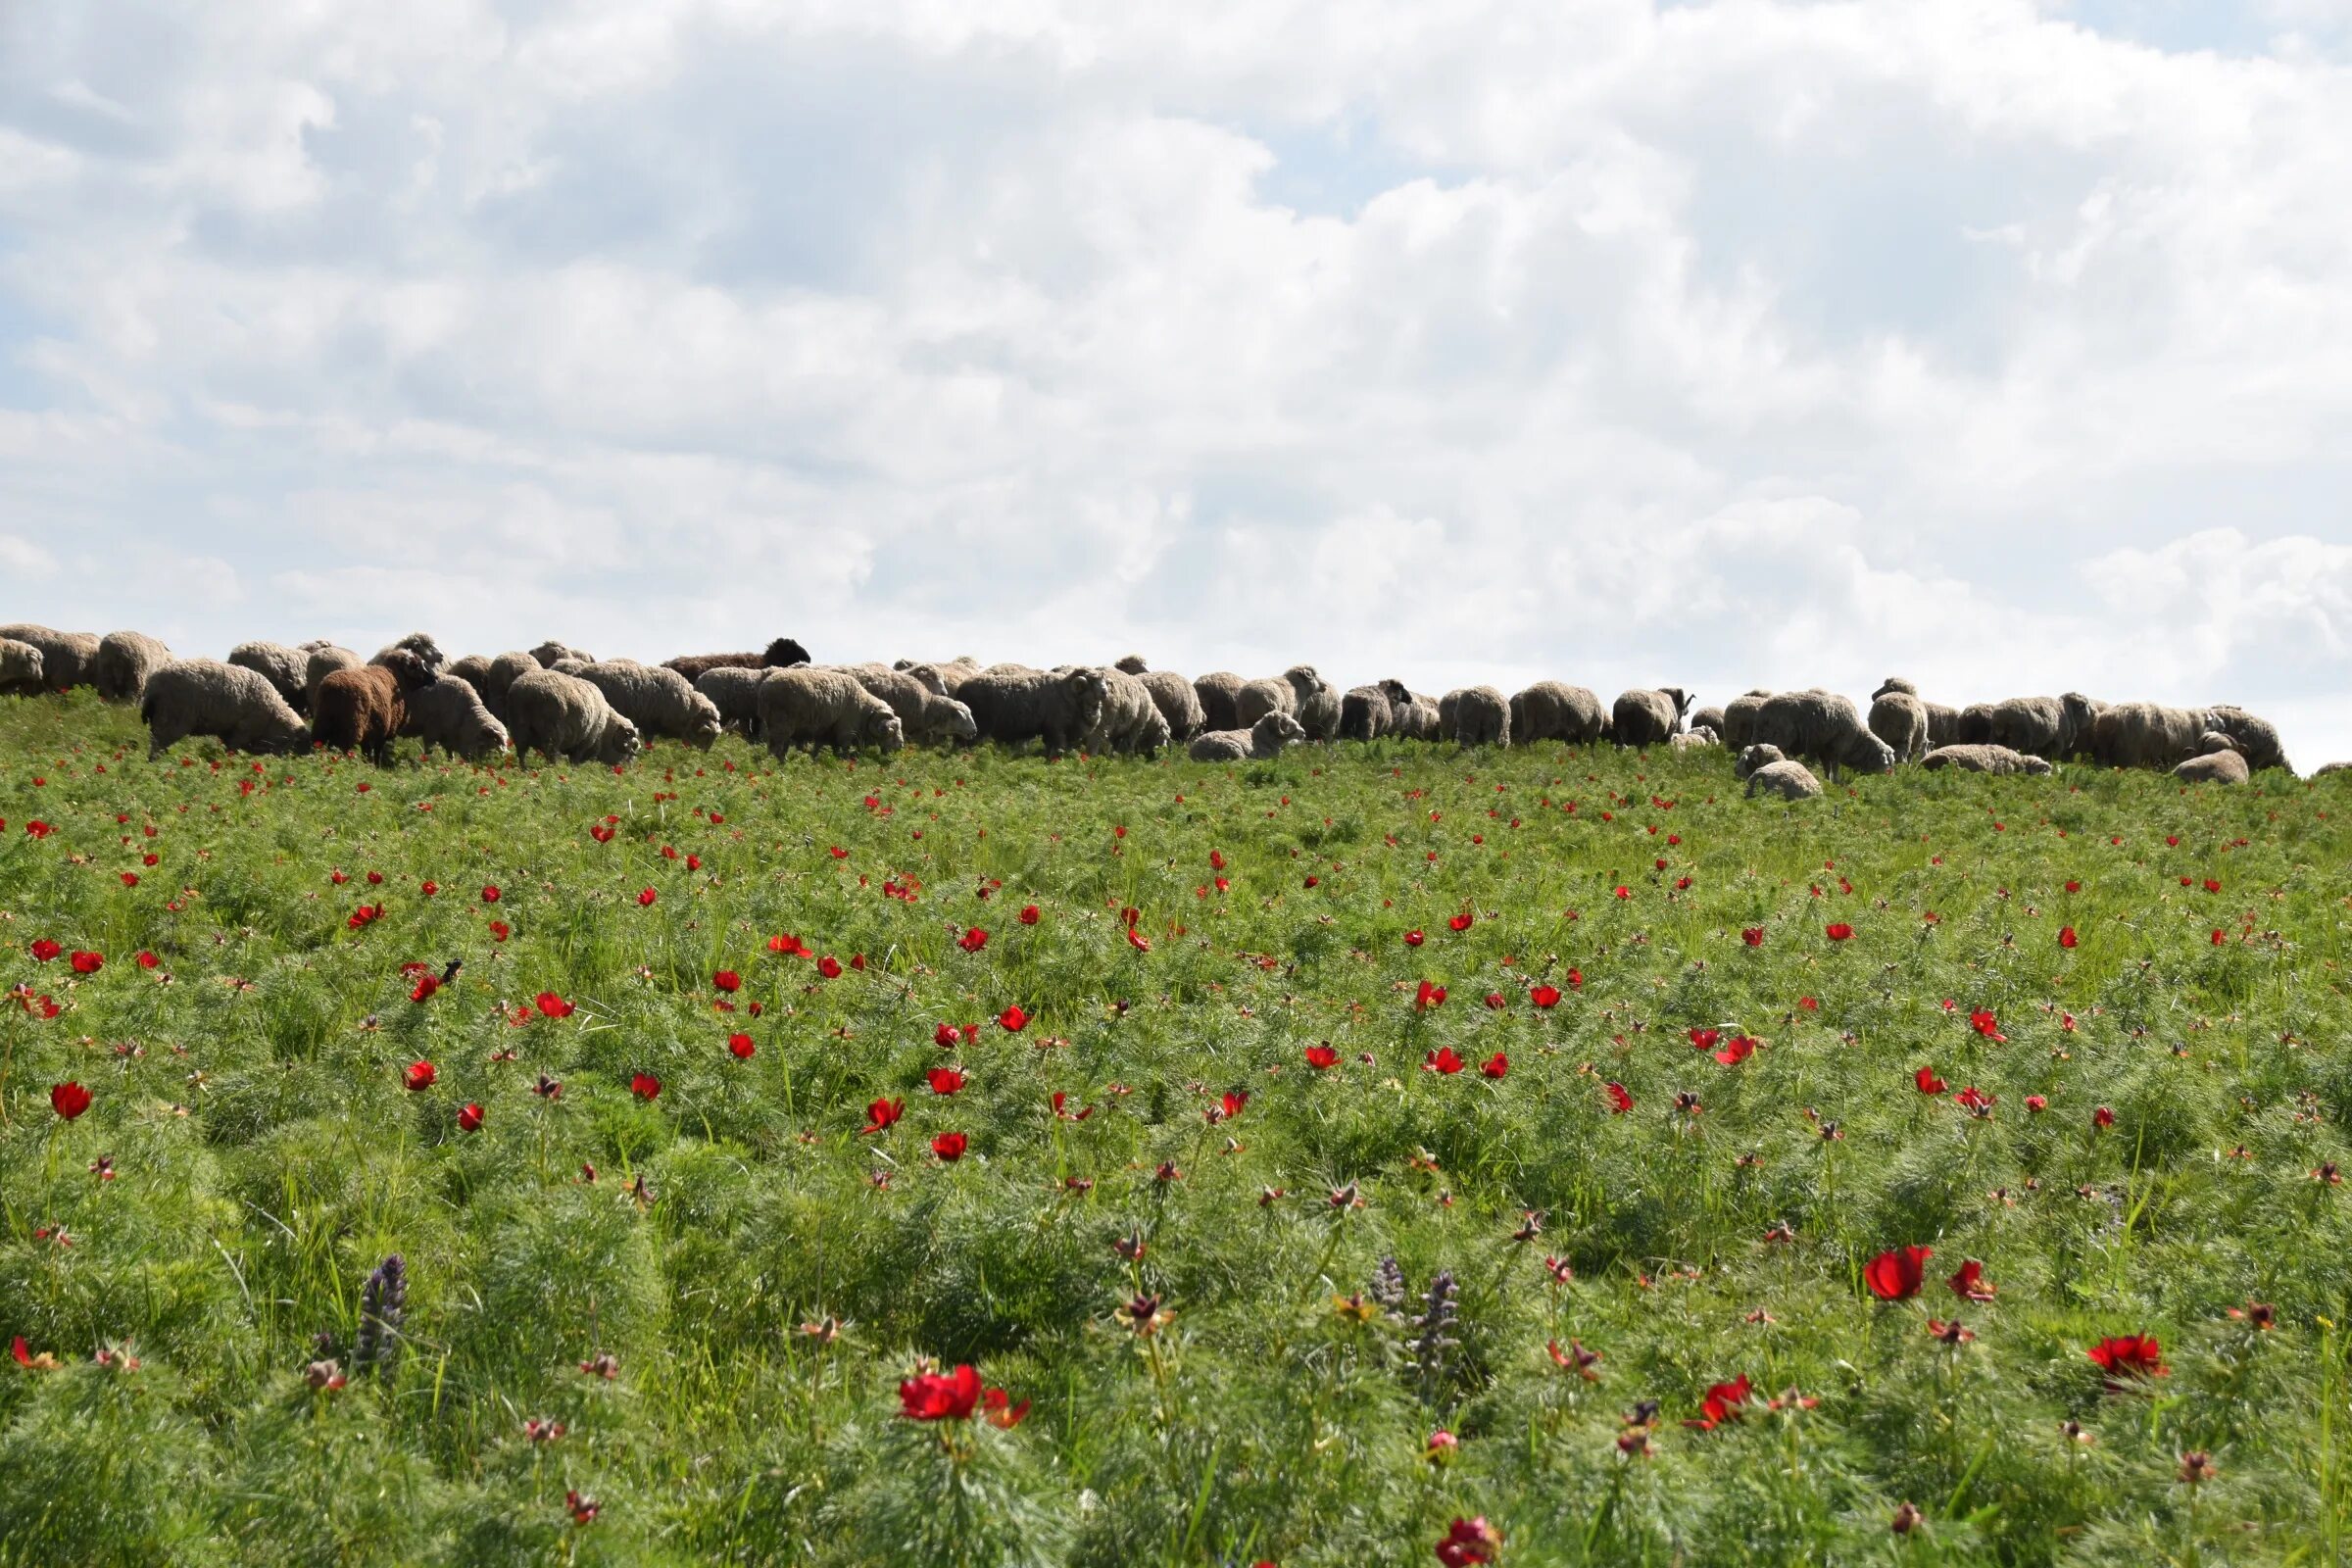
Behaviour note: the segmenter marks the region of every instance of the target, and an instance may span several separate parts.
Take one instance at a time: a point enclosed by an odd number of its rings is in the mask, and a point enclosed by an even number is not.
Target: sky
[[[1212,0],[1132,7],[1037,0],[409,0],[396,7],[265,0],[193,7],[22,0],[0,8],[0,620],[153,631],[186,654],[327,635],[366,651],[420,627],[458,654],[564,642],[645,660],[798,637],[823,661],[952,656],[1270,672],[1303,660],[1337,683],[1680,685],[1714,703],[1746,689],[1824,685],[1864,698],[1888,673],[1955,704],[2032,692],[2245,705],[2278,721],[2298,767],[2352,755],[2352,0],[1923,0],[1923,4]]]

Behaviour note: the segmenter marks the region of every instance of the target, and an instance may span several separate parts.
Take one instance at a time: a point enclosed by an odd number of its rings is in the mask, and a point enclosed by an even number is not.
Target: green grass
[[[0,702],[0,968],[31,996],[0,1009],[0,1325],[59,1369],[0,1368],[0,1562],[1423,1563],[1457,1515],[1491,1520],[1507,1563],[2335,1562],[2347,1538],[2345,1321],[2352,1195],[2310,1174],[2346,1158],[2349,792],[2277,777],[2234,791],[2075,769],[2051,781],[1908,772],[1799,806],[1743,801],[1717,755],[1310,748],[1241,768],[916,753],[859,766],[662,747],[626,772],[229,759],[194,744],[152,765],[133,717],[83,698]],[[963,1364],[1033,1408],[1015,1429],[903,1419],[896,1388],[919,1357]],[[364,1278],[394,1251],[410,1272],[396,1359],[331,1393],[305,1383],[315,1358],[351,1366]],[[1337,1311],[1392,1257],[1418,1304],[1441,1269],[1459,1282],[1452,1347],[1416,1364],[1408,1324]],[[2144,1330],[2171,1373],[2108,1393],[2086,1348]],[[1921,1296],[1882,1304],[1862,1285],[1874,1253],[1932,1246]],[[1691,1431],[1711,1383],[1819,1399]],[[1920,1066],[1998,1098],[1982,1119],[1913,1085]],[[1701,1025],[1764,1042],[1729,1067],[1686,1038]],[[1141,1289],[1175,1314],[1148,1339],[1112,1315]],[[833,981],[767,943],[785,931],[849,966]],[[1960,1302],[1943,1279],[1978,1258],[1998,1300]],[[92,976],[31,956],[39,939],[106,956]],[[1647,1457],[1618,1445],[1641,1400],[1658,1402]],[[52,1113],[50,1087],[74,1079],[95,1095],[78,1120]],[[1589,1383],[1552,1364],[1571,1337],[1603,1355]],[[1924,1326],[1956,1313],[1978,1337],[1955,1350]],[[458,976],[420,1004],[403,962]],[[861,1135],[875,1098],[905,1101],[897,1126]],[[2221,1467],[2198,1489],[2175,1479],[2191,1448]],[[509,1021],[546,990],[577,1012]],[[944,1062],[969,1075],[952,1098],[925,1083]],[[975,1042],[942,1051],[939,1024],[979,1024]],[[1449,1464],[1424,1457],[1434,1429],[1459,1436]],[[2268,1333],[2227,1312],[2275,1303]]]

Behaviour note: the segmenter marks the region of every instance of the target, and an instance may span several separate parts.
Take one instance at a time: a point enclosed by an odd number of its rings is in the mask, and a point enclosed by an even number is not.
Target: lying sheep
[[[90,681],[102,699],[118,702],[136,701],[149,674],[172,659],[170,649],[158,639],[135,631],[113,631],[101,639],[90,669]]]
[[[1102,720],[1106,688],[1102,670],[1083,666],[1054,673],[1013,664],[998,664],[962,681],[956,694],[969,710],[981,737],[1006,747],[1016,747],[1032,739],[1041,740],[1048,755],[1060,755],[1093,730]]]
[[[409,723],[407,701],[410,694],[435,680],[418,654],[395,646],[368,664],[333,671],[321,682],[314,711],[314,739],[330,751],[360,753],[379,765],[389,765],[393,742]]]
[[[781,760],[798,745],[812,753],[820,746],[830,746],[837,755],[863,748],[886,755],[897,752],[904,743],[904,725],[889,704],[869,691],[845,670],[793,666],[765,671],[759,690],[759,724],[771,754]]]
[[[2267,720],[2232,706],[2211,708],[2207,714],[2213,729],[2228,736],[2244,757],[2251,772],[2277,767],[2292,772],[2276,727]]]
[[[304,673],[304,710],[315,712],[318,689],[326,677],[337,670],[358,667],[364,662],[356,652],[330,643],[307,652]]]
[[[1787,760],[1778,747],[1767,743],[1752,743],[1740,750],[1735,760],[1735,778],[1743,781],[1764,767]]]
[[[17,695],[37,695],[44,691],[44,659],[41,649],[35,645],[11,638],[0,638],[0,694]]]
[[[1245,678],[1231,671],[1215,671],[1196,678],[1194,682],[1197,698],[1202,710],[1204,726],[1208,731],[1229,730],[1243,727],[1239,711],[1239,695],[1246,682]]]
[[[2175,709],[2148,702],[2124,702],[2108,708],[2094,719],[2090,749],[2092,760],[2101,766],[2168,770],[2195,754],[2199,738],[2214,726],[2210,714],[2201,710]]]
[[[967,705],[930,690],[908,672],[894,670],[877,662],[843,667],[870,693],[884,701],[901,720],[903,736],[908,743],[941,745],[967,744],[977,737],[976,725]]]
[[[552,760],[618,765],[640,753],[643,741],[635,725],[612,708],[599,688],[581,678],[551,669],[540,669],[518,676],[508,689],[506,720],[517,757],[534,749]]]
[[[735,666],[718,666],[707,671],[696,680],[695,689],[711,702],[719,715],[722,728],[736,731],[750,741],[760,737],[758,700],[759,689],[767,672],[764,668],[747,668]]]
[[[1660,745],[1681,728],[1683,716],[1690,705],[1690,695],[1681,688],[1632,689],[1620,694],[1612,710],[1611,736],[1620,747],[1640,747]]]
[[[427,672],[436,675],[448,664],[447,656],[433,637],[423,632],[412,632],[379,651],[368,662],[384,664],[387,656],[395,652],[406,652],[417,659]],[[314,648],[306,647],[305,651],[310,652],[333,646],[322,641]]]
[[[2099,705],[2079,692],[2070,692],[2060,697],[2017,697],[1990,705],[1987,741],[2055,761],[2068,760],[2088,748]]]
[[[1894,752],[1863,723],[1849,699],[1816,689],[1800,692],[1779,693],[1766,701],[1757,713],[1751,732],[1755,740],[1776,746],[1788,758],[1822,763],[1834,781],[1846,767],[1861,773],[1890,773],[1895,763]]]
[[[1574,745],[1589,745],[1608,736],[1612,718],[1592,690],[1554,680],[1537,682],[1511,697],[1508,707],[1509,733],[1513,744],[1523,745],[1545,741],[1559,741]]]
[[[1494,686],[1483,685],[1452,690],[1440,699],[1441,729],[1446,738],[1464,748],[1476,746],[1509,746],[1513,737],[1510,704]]]
[[[2220,748],[2181,761],[2171,770],[2173,776],[2188,783],[2243,784],[2250,780],[2251,774],[2247,760],[2224,737],[2216,736],[2224,743]]]
[[[462,675],[446,671],[435,680],[406,694],[406,717],[399,733],[419,739],[427,753],[438,747],[469,762],[499,754],[508,746],[510,737],[506,726],[490,711],[471,683]]]
[[[1872,703],[1867,723],[1869,730],[1887,746],[1898,761],[1913,761],[1924,756],[1929,749],[1929,717],[1926,706],[1916,695],[1905,691],[1883,689]]]
[[[1719,747],[1721,743],[1718,733],[1711,726],[1695,725],[1690,729],[1670,737],[1668,744],[1676,752]]]
[[[172,660],[150,674],[141,695],[139,712],[151,732],[150,760],[160,758],[170,747],[190,736],[213,736],[231,750],[263,754],[296,753],[309,749],[311,731],[268,677],[253,669],[207,659]]]
[[[1170,742],[1170,729],[1150,689],[1139,676],[1114,667],[1100,670],[1105,687],[1100,719],[1081,741],[1084,750],[1096,755],[1140,753],[1147,757],[1155,757],[1159,748]]]
[[[1388,693],[1380,684],[1352,687],[1343,696],[1339,739],[1368,742],[1390,733],[1392,722],[1392,710]]]
[[[1802,762],[1785,760],[1759,767],[1747,777],[1745,793],[1751,799],[1760,794],[1775,794],[1788,801],[1820,797],[1823,793],[1822,785]]]
[[[811,663],[810,656],[802,644],[789,637],[777,637],[759,653],[720,653],[681,656],[663,662],[663,667],[673,670],[690,683],[699,681],[700,676],[712,668],[729,667],[756,669],[789,667]]]
[[[1207,762],[1275,760],[1286,746],[1305,740],[1305,731],[1293,714],[1279,712],[1264,714],[1248,730],[1209,731],[1194,738],[1187,751],[1191,760]]]
[[[1723,722],[1717,727],[1728,749],[1740,750],[1755,742],[1754,725],[1764,704],[1773,694],[1763,689],[1752,689],[1724,706]]]
[[[615,660],[589,663],[572,672],[601,690],[614,710],[630,720],[644,739],[666,736],[707,750],[715,741],[722,727],[717,710],[709,699],[701,695],[674,669]]]
[[[228,664],[250,669],[264,677],[289,706],[307,711],[309,698],[306,683],[309,654],[285,645],[264,640],[243,642],[231,650],[227,658]]]
[[[1987,743],[1966,743],[1937,748],[1927,753],[1919,764],[1929,772],[1948,767],[1998,775],[2046,775],[2053,772],[2053,766],[2047,760]]]

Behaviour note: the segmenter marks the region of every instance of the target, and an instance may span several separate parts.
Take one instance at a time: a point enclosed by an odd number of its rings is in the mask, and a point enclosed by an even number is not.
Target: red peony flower
[[[1923,1282],[1923,1265],[1934,1250],[1921,1247],[1906,1247],[1898,1250],[1883,1251],[1866,1264],[1864,1272],[1865,1283],[1874,1295],[1885,1300],[1895,1301],[1907,1299],[1917,1294]]]
[[[53,1110],[61,1119],[70,1121],[78,1117],[87,1109],[93,1099],[91,1092],[74,1080],[54,1085],[49,1095]]]
[[[143,969],[153,970],[159,967],[162,961],[159,956],[151,951],[141,951],[137,956],[137,961]]]
[[[410,995],[411,1002],[417,1004],[423,1004],[440,989],[442,983],[438,975],[427,972],[418,976]]]
[[[1765,930],[1760,925],[1742,928],[1741,937],[1743,944],[1751,948],[1760,948],[1764,940]]]
[[[424,897],[435,897],[439,890],[436,882],[428,879],[420,882],[420,891]]]
[[[969,928],[957,941],[957,946],[966,954],[975,954],[984,949],[989,939],[988,934],[984,929],[975,926]]]
[[[1424,935],[1419,929],[1413,929],[1404,934],[1403,942],[1409,947],[1421,947],[1425,940]]]
[[[404,1071],[404,1081],[406,1088],[412,1092],[420,1092],[431,1088],[437,1077],[437,1071],[433,1063],[428,1060],[419,1059],[411,1063]]]
[[[1475,921],[1471,911],[1465,910],[1449,918],[1449,928],[1457,934],[1469,929]]]
[[[505,921],[493,920],[488,923],[488,928],[495,942],[504,943],[511,935],[511,928]]]
[[[1484,999],[1484,1004],[1491,1010],[1501,1010],[1507,1006],[1507,1000],[1501,992],[1489,992]]]
[[[722,969],[714,972],[712,982],[715,989],[723,993],[731,994],[739,991],[742,983],[740,974],[734,970]]]
[[[1424,1070],[1448,1075],[1460,1073],[1465,1064],[1450,1047],[1442,1047],[1425,1054]]]
[[[966,1082],[965,1075],[958,1069],[952,1067],[934,1067],[926,1074],[928,1084],[933,1093],[942,1096],[954,1095],[963,1088]]]
[[[1947,1282],[1951,1291],[1962,1298],[1979,1302],[1989,1302],[1995,1298],[1996,1288],[1983,1280],[1983,1266],[1977,1259],[1964,1260],[1960,1268]]]
[[[1972,1029],[1982,1037],[1996,1043],[2006,1043],[2006,1036],[2000,1030],[1996,1016],[1991,1010],[1979,1008],[1971,1011],[1969,1021]]]
[[[637,897],[637,903],[642,907],[653,906],[657,901],[658,895],[655,889],[648,887],[643,889]]]
[[[996,1020],[1000,1027],[1008,1032],[1019,1032],[1024,1029],[1030,1020],[1030,1016],[1017,1003],[1009,1005],[999,1014]]]
[[[1041,912],[1038,906],[1032,904],[1024,906],[1018,916],[1020,923],[1027,926],[1033,926],[1039,923]],[[1024,1401],[1022,1408],[1026,1409],[1028,1402]]]
[[[1694,1050],[1712,1051],[1720,1038],[1719,1031],[1712,1028],[1692,1027],[1688,1032],[1688,1037]]]
[[[1419,985],[1415,1000],[1416,1010],[1426,1010],[1443,1004],[1446,997],[1446,990],[1424,979]]]
[[[2136,1378],[2168,1376],[2170,1369],[2162,1365],[2160,1344],[2153,1336],[2128,1335],[2105,1338],[2087,1350],[2088,1357],[2114,1379],[2127,1376]]]
[[[1612,1114],[1622,1114],[1632,1109],[1635,1103],[1634,1099],[1626,1089],[1619,1083],[1612,1081],[1604,1084],[1604,1093],[1609,1102]]]
[[[1713,1053],[1714,1058],[1726,1066],[1737,1065],[1748,1058],[1753,1053],[1759,1043],[1750,1037],[1736,1036],[1721,1049]]]
[[[1537,1008],[1548,1009],[1556,1005],[1561,999],[1561,993],[1557,988],[1546,983],[1534,986],[1529,993],[1529,1000]]]
[[[496,884],[484,886],[480,891],[480,899],[483,904],[488,905],[499,903],[503,896],[502,891]]]
[[[935,1156],[943,1162],[955,1162],[962,1157],[967,1148],[967,1136],[959,1132],[944,1132],[933,1137],[930,1146]]]
[[[1498,1535],[1481,1515],[1468,1521],[1457,1517],[1452,1521],[1447,1533],[1436,1545],[1436,1555],[1444,1568],[1460,1568],[1494,1563],[1501,1543]]]
[[[982,1396],[981,1380],[973,1366],[959,1364],[952,1374],[923,1373],[901,1383],[899,1390],[904,1417],[920,1421],[966,1420],[976,1411]]]
[[[94,974],[102,968],[105,960],[102,955],[93,951],[74,951],[70,956],[70,965],[75,973],[83,975]]]
[[[2102,1104],[2096,1107],[2092,1115],[2092,1121],[2094,1128],[2103,1130],[2114,1126],[2116,1121],[2115,1114],[2110,1107]]]
[[[1915,1072],[1915,1083],[1918,1090],[1923,1094],[1939,1096],[1944,1093],[1947,1087],[1946,1081],[1936,1075],[1932,1067],[1923,1065]]]
[[[1337,1065],[1340,1059],[1339,1053],[1331,1046],[1318,1044],[1304,1049],[1304,1056],[1307,1063],[1318,1071],[1327,1070]]]
[[[1855,934],[1853,926],[1845,922],[1833,922],[1826,927],[1826,936],[1833,941],[1839,942],[1850,940]]]
[[[662,1090],[662,1084],[657,1076],[640,1072],[633,1074],[630,1084],[631,1092],[640,1099],[650,1102],[658,1098]]]
[[[818,959],[817,970],[821,977],[828,980],[839,978],[843,971],[843,966],[837,958],[829,954]]]
[[[728,1041],[728,1050],[737,1059],[748,1059],[755,1054],[756,1047],[753,1037],[747,1033],[737,1032],[730,1035]]]
[[[1752,1392],[1750,1381],[1744,1373],[1732,1382],[1710,1385],[1702,1401],[1700,1418],[1684,1422],[1686,1426],[1702,1431],[1713,1430],[1728,1421],[1738,1420]]]
[[[468,1102],[457,1114],[457,1124],[462,1132],[470,1133],[477,1131],[483,1123],[484,1113],[481,1104]]]
[[[2058,937],[2058,943],[2061,948],[2067,950],[2074,950],[2078,945],[2078,935],[2072,926],[2061,927]]]
[[[1480,1065],[1480,1073],[1489,1079],[1497,1080],[1503,1079],[1507,1074],[1509,1065],[1507,1055],[1498,1052]]]
[[[63,952],[62,946],[53,940],[42,938],[32,942],[29,949],[30,955],[36,961],[45,962],[51,961]]]
[[[885,1130],[899,1121],[904,1113],[904,1102],[896,1099],[876,1099],[867,1105],[867,1124],[859,1131],[861,1136]]]
[[[544,991],[535,996],[535,1004],[540,1013],[551,1019],[561,1019],[570,1016],[576,1009],[574,1004],[551,991]]]
[[[983,1399],[984,1418],[1002,1430],[1009,1430],[1019,1425],[1031,1408],[1031,1401],[1025,1398],[1017,1404],[1011,1403],[1009,1395],[1000,1387],[986,1390]]]

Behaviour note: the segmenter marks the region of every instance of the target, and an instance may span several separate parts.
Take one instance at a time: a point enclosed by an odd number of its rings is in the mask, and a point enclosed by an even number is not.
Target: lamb
[[[1508,725],[1512,744],[1524,745],[1544,741],[1559,741],[1574,745],[1588,745],[1607,737],[1610,730],[1611,716],[1592,690],[1547,679],[1534,684],[1509,699]]]
[[[2049,775],[2054,768],[2047,760],[1986,743],[1964,743],[1937,748],[1927,753],[1920,764],[1925,770],[1934,771],[1948,767],[1997,775]]]
[[[929,690],[907,672],[895,671],[877,662],[844,667],[866,691],[883,700],[900,718],[904,737],[907,742],[945,745],[971,743],[977,736],[976,724],[966,705]]]
[[[1231,730],[1244,727],[1239,712],[1239,694],[1246,682],[1244,677],[1230,671],[1215,671],[1196,678],[1194,682],[1197,697],[1202,710],[1204,726],[1209,730]]]
[[[1913,761],[1924,756],[1929,749],[1929,716],[1926,705],[1913,693],[1884,688],[1872,703],[1867,723],[1868,729],[1891,750],[1898,761]]]
[[[471,762],[503,752],[510,740],[506,726],[492,714],[471,683],[462,675],[444,672],[439,678],[406,695],[406,719],[399,733],[418,738],[427,752],[438,747]]]
[[[1682,727],[1682,719],[1690,705],[1690,695],[1681,688],[1630,689],[1618,697],[1612,711],[1611,735],[1619,746],[1642,747],[1660,744]]]
[[[396,646],[367,664],[334,671],[321,682],[314,711],[315,739],[331,751],[362,753],[379,765],[389,765],[393,742],[409,723],[407,701],[410,694],[435,680],[419,655]]]
[[[904,725],[891,707],[844,670],[793,666],[765,672],[759,690],[759,722],[771,755],[781,760],[798,744],[813,754],[819,745],[829,745],[837,755],[867,746],[886,756],[899,750],[904,742]]]
[[[2067,760],[2087,748],[2099,706],[2081,693],[2071,692],[2057,698],[2039,697],[2010,698],[1990,706],[1987,741],[2023,753],[2039,756],[2054,761]]]
[[[1247,682],[1238,691],[1235,698],[1236,727],[1246,728],[1253,725],[1256,719],[1270,712],[1298,713],[1298,693],[1291,682],[1281,677],[1267,677]]]
[[[2090,752],[2093,760],[2100,765],[2132,768],[2168,769],[2195,755],[2199,737],[2214,726],[2205,710],[2175,709],[2147,702],[2125,702],[2106,709],[2093,722]]]
[[[1049,755],[1059,755],[1095,729],[1102,720],[1106,689],[1102,670],[1082,666],[1059,672],[1041,671],[1015,664],[998,664],[973,676],[958,686],[957,697],[970,710],[980,736],[1010,748],[1039,738]]]
[[[529,650],[531,658],[542,667],[551,668],[561,661],[576,661],[583,664],[595,662],[594,656],[557,641],[549,640]]]
[[[1449,691],[1439,703],[1443,732],[1461,748],[1490,745],[1508,746],[1513,739],[1510,705],[1495,686],[1483,685]]]
[[[62,691],[89,683],[101,641],[97,633],[62,632],[34,623],[19,623],[0,627],[0,638],[26,644],[41,652],[43,691]]]
[[[151,731],[150,761],[183,739],[197,734],[218,737],[228,749],[268,755],[307,751],[312,736],[308,727],[267,676],[250,668],[206,659],[172,660],[149,675],[140,697],[140,715]]]
[[[662,666],[678,673],[691,684],[710,669],[721,667],[760,669],[805,665],[812,662],[805,647],[791,637],[777,637],[759,653],[720,653],[681,656],[665,661]]]
[[[2247,760],[2223,736],[2215,735],[2209,738],[2222,742],[2219,748],[2181,761],[2171,770],[2173,776],[2188,783],[2243,784],[2249,781],[2251,774]]]
[[[588,663],[575,673],[598,688],[614,710],[629,719],[643,737],[670,737],[707,750],[722,731],[716,707],[675,670],[617,660]]]
[[[1251,760],[1271,760],[1279,757],[1285,746],[1305,740],[1305,730],[1292,713],[1274,712],[1263,715],[1248,730],[1209,731],[1194,738],[1187,751],[1191,760],[1208,762]]]
[[[2208,710],[2213,729],[2229,737],[2245,758],[2249,770],[2256,771],[2274,767],[2292,771],[2277,730],[2269,721],[2231,706],[2221,706]]]
[[[428,673],[437,675],[448,662],[446,654],[428,633],[413,631],[380,651],[368,662],[383,665],[387,656],[397,651],[405,651],[415,656]],[[332,645],[322,642],[316,647],[322,648]],[[316,650],[306,644],[305,653]]]
[[[1083,749],[1095,754],[1123,753],[1155,757],[1159,748],[1171,741],[1170,729],[1150,689],[1139,676],[1112,666],[1099,671],[1104,681],[1104,697],[1099,721],[1082,741]]]
[[[1764,765],[1750,774],[1746,781],[1746,796],[1751,799],[1762,793],[1776,794],[1788,801],[1819,797],[1824,793],[1822,785],[1801,761],[1784,760]]]
[[[315,711],[318,689],[328,675],[337,670],[359,666],[364,662],[355,651],[329,643],[308,652],[304,672],[304,710]]]
[[[109,633],[101,639],[90,671],[90,680],[101,698],[110,701],[136,701],[148,675],[172,659],[170,649],[158,639],[136,631],[122,630]]]
[[[552,760],[619,765],[638,754],[643,743],[635,724],[613,710],[600,689],[583,679],[551,669],[540,669],[517,677],[507,691],[507,720],[517,756],[535,749]]]
[[[1383,686],[1375,684],[1351,688],[1342,698],[1342,713],[1338,734],[1340,739],[1368,742],[1390,733],[1393,717],[1389,694]]]
[[[0,694],[21,695],[37,695],[46,689],[43,682],[44,661],[42,650],[35,645],[12,638],[0,638]]]
[[[696,690],[710,701],[718,711],[723,729],[735,730],[749,740],[759,739],[758,692],[767,670],[720,665],[706,672],[695,681]]]
[[[1818,690],[1776,694],[1759,709],[1752,730],[1755,739],[1778,747],[1790,758],[1821,762],[1834,780],[1844,767],[1865,773],[1889,773],[1895,764],[1894,752],[1863,724],[1850,701],[1842,696]]]
[[[1764,743],[1753,743],[1741,749],[1735,761],[1735,778],[1743,781],[1762,768],[1786,760],[1784,755],[1777,746]]]
[[[309,655],[299,650],[265,640],[243,642],[232,649],[226,659],[229,664],[250,669],[266,678],[288,705],[298,710],[307,710],[309,696],[306,685]]]
[[[1728,749],[1740,750],[1755,742],[1754,725],[1764,704],[1773,694],[1763,689],[1752,689],[1724,706],[1722,725],[1717,726]]]

